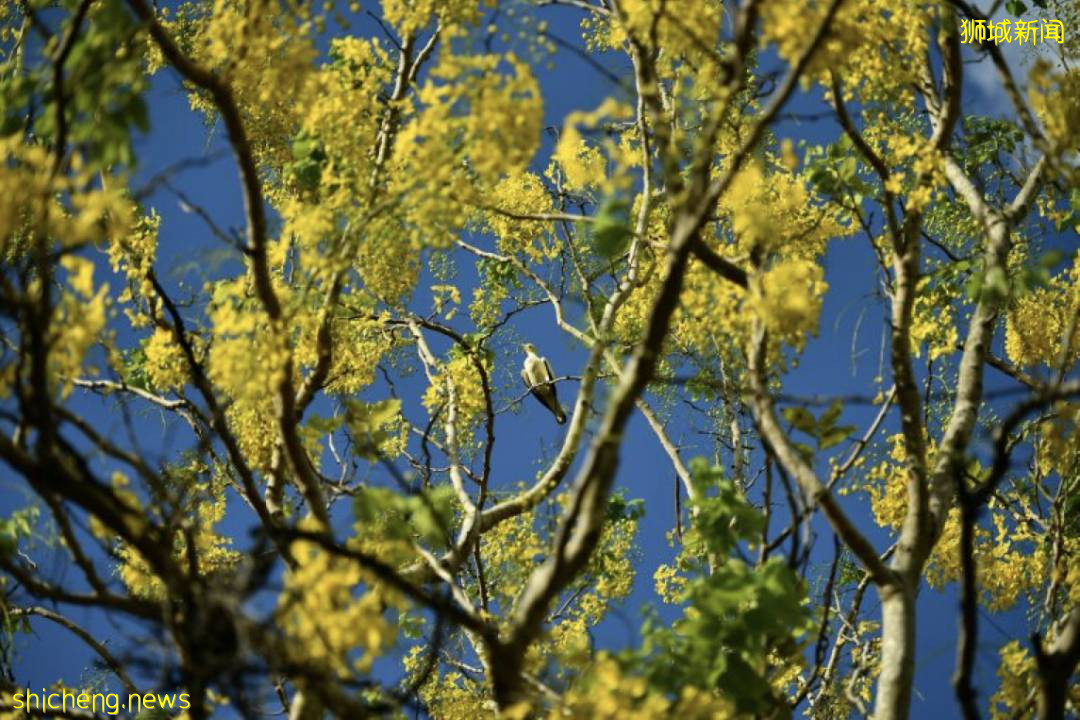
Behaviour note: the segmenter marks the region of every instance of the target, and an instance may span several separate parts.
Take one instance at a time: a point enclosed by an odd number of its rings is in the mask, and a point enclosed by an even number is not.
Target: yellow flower
[[[144,351],[146,358],[146,372],[152,384],[160,390],[168,390],[179,389],[186,382],[187,374],[187,361],[180,346],[175,340],[172,331],[158,327],[144,345]]]
[[[823,279],[823,272],[820,266],[810,260],[791,260],[781,262],[754,279],[751,284],[750,305],[764,321],[769,330],[792,340],[794,344],[800,344],[806,333],[816,334],[824,293],[828,286]]]
[[[1005,343],[1007,354],[1014,363],[1024,366],[1043,364],[1055,365],[1062,356],[1062,344],[1072,320],[1080,311],[1080,253],[1078,253],[1070,270],[1051,280],[1049,287],[1036,289],[1022,296],[1008,312]],[[1065,358],[1068,368],[1080,358],[1080,330],[1073,333],[1071,344]]]

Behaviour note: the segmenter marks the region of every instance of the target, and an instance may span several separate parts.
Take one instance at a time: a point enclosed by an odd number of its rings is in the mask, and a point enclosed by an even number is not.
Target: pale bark
[[[933,459],[927,457],[921,402],[911,368],[910,341],[911,312],[919,266],[919,213],[908,214],[894,254],[892,362],[908,460],[908,507],[892,566],[901,581],[895,588],[878,588],[882,599],[882,648],[874,720],[903,720],[909,716],[914,668],[916,615],[915,603],[924,567],[939,537],[955,497],[983,398],[983,374],[999,311],[996,301],[984,293],[976,303],[963,347],[956,385],[956,397]],[[933,147],[944,153],[945,176],[984,230],[983,272],[1005,270],[1010,244],[1010,223],[1022,215],[1034,195],[1044,163],[1039,162],[1008,208],[994,209],[946,151],[958,116],[961,84],[961,69],[954,26],[943,43],[944,73],[942,96],[938,97],[929,64],[923,68],[922,92],[930,115]]]
[[[1039,683],[1037,698],[1037,711],[1039,720],[1060,720],[1065,717],[1066,703],[1069,690],[1069,681],[1080,661],[1080,607],[1074,607],[1061,624],[1056,639],[1044,647],[1038,635],[1033,638],[1034,642]]]
[[[914,582],[903,582],[891,587],[878,589],[882,605],[882,633],[879,677],[874,714],[875,719],[909,717],[912,684],[914,675],[916,618],[915,608],[916,592]]]

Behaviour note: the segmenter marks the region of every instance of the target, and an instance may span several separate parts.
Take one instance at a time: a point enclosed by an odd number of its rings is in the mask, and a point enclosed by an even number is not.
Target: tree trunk
[[[1036,634],[1033,638],[1033,643],[1039,678],[1039,685],[1037,699],[1037,716],[1039,720],[1061,720],[1065,717],[1066,699],[1069,687],[1069,681],[1080,659],[1080,606],[1073,608],[1061,625],[1055,640],[1044,648],[1041,638]]]
[[[906,720],[909,716],[914,667],[915,645],[915,594],[913,584],[906,578],[901,578],[894,584],[879,589],[882,605],[882,642],[880,658],[880,671],[873,720]]]

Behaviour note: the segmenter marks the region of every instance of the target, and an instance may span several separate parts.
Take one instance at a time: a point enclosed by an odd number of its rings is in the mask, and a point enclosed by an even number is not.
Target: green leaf
[[[1075,227],[1080,227],[1080,211],[1074,211],[1069,215],[1064,217],[1055,223],[1055,230],[1058,232],[1064,232]]]
[[[856,429],[854,426],[846,425],[830,429],[828,432],[823,433],[818,442],[818,446],[820,450],[826,450],[841,443],[854,433]]]
[[[320,164],[310,160],[295,162],[291,166],[291,172],[298,186],[303,190],[314,190],[320,185],[322,168]]]
[[[123,365],[120,369],[120,373],[125,384],[132,387],[145,390],[150,389],[150,383],[146,368],[145,344],[150,338],[145,338],[136,346],[121,353]]]
[[[298,161],[310,159],[316,160],[325,159],[325,154],[322,150],[321,142],[316,138],[301,132],[294,140],[291,147],[293,159]]]
[[[805,408],[798,406],[783,408],[782,413],[785,419],[794,427],[809,435],[816,436],[817,434],[818,423],[811,413]]]
[[[1014,16],[1020,16],[1027,12],[1027,6],[1020,0],[1007,0],[1005,4],[1007,11]]]
[[[1009,286],[1008,277],[1003,269],[999,266],[995,266],[989,269],[985,274],[982,291],[982,296],[990,303],[994,305],[1000,305],[1007,299],[1009,292]]]
[[[398,617],[398,625],[405,636],[411,639],[416,639],[421,638],[426,621],[422,616],[416,615],[409,613],[404,613]]]
[[[291,151],[294,162],[289,166],[289,170],[296,183],[303,190],[313,190],[318,187],[327,158],[322,142],[317,138],[303,131],[295,137],[291,146]]]
[[[629,239],[633,234],[629,224],[629,206],[625,201],[617,198],[608,198],[603,202],[598,210],[591,228],[591,234],[594,246],[598,254],[609,261],[615,258],[625,251]]]
[[[13,512],[10,517],[0,520],[0,557],[6,557],[14,554],[17,549],[19,541],[32,535],[40,514],[39,507],[31,506]]]
[[[449,527],[453,512],[453,504],[456,499],[451,488],[443,486],[424,493],[425,494],[410,497],[407,505],[408,511],[408,518],[415,533],[431,546],[442,547],[446,545],[446,531]]]
[[[839,399],[835,399],[817,422],[821,432],[831,429],[842,413],[843,409],[843,402]]]
[[[369,405],[370,410],[369,423],[376,425],[383,425],[395,419],[400,413],[402,404],[400,398],[392,398]]]
[[[311,415],[304,423],[305,427],[309,429],[319,436],[326,435],[334,432],[341,427],[344,419],[340,416],[327,418],[316,415]]]
[[[597,223],[594,227],[593,236],[596,249],[601,256],[608,260],[614,259],[623,253],[628,245],[628,241],[632,234],[628,227],[623,224],[605,224]]]
[[[1035,265],[1038,267],[1051,270],[1065,259],[1064,253],[1056,249],[1052,249],[1043,253],[1036,261]]]
[[[377,460],[382,452],[380,447],[389,437],[390,429],[400,415],[401,409],[401,400],[396,397],[373,403],[366,403],[350,398],[345,401],[346,409],[346,423],[357,454],[367,460]]]
[[[1012,290],[1013,297],[1019,297],[1035,289],[1047,287],[1051,281],[1053,268],[1065,259],[1063,253],[1055,249],[1051,249],[1038,257],[1035,262],[1022,268],[1013,281]]]
[[[966,284],[967,294],[972,301],[979,301],[984,300],[992,305],[1001,305],[1008,299],[1010,290],[1009,278],[1002,267],[994,266],[987,271],[973,273]]]
[[[981,294],[984,281],[984,276],[982,272],[975,272],[970,276],[965,284],[966,293],[969,299],[973,302],[977,302]]]
[[[625,519],[637,519],[645,515],[645,510],[644,500],[639,498],[628,500],[622,492],[616,492],[609,499],[607,513],[606,515],[609,522]]]
[[[127,110],[127,114],[131,121],[141,132],[146,133],[150,131],[150,125],[148,108],[142,96],[134,95],[130,101]]]
[[[836,189],[836,184],[832,172],[828,167],[819,164],[813,168],[810,174],[809,180],[814,189],[823,194],[829,195],[833,194]]]
[[[857,171],[857,159],[853,156],[849,156],[842,161],[839,168],[841,177],[844,181],[850,183],[855,179]]]
[[[0,523],[0,557],[7,558],[13,555],[17,548],[17,540],[14,533],[8,531],[7,522],[4,521]]]

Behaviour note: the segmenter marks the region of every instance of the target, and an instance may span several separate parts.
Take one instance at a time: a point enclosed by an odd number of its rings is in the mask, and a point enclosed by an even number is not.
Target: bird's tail
[[[565,423],[567,418],[565,413],[561,406],[556,406],[556,422],[561,425]]]

